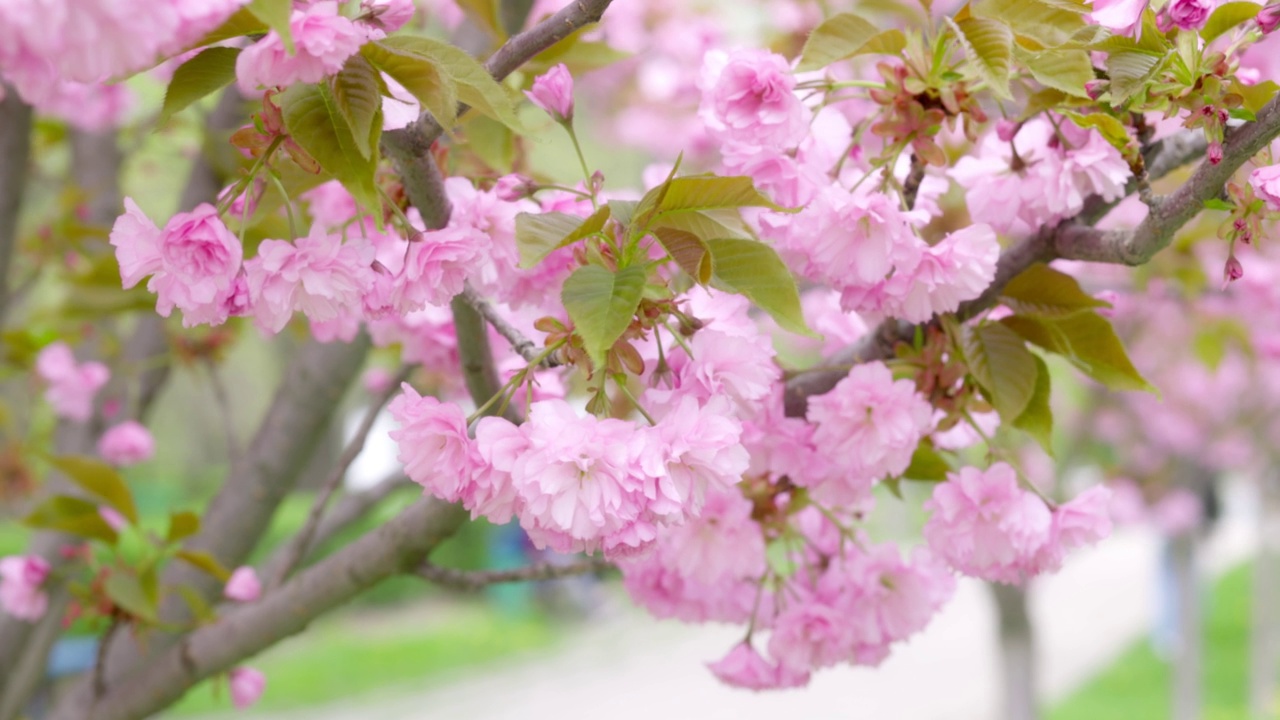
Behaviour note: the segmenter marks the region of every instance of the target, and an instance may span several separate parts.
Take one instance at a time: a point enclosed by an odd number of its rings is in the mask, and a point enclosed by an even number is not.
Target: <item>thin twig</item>
[[[470,571],[441,567],[427,562],[418,567],[417,575],[437,584],[461,590],[474,591],[493,584],[516,582],[552,580],[588,574],[597,574],[615,567],[611,563],[601,558],[589,558],[568,564],[539,563],[515,569],[503,570]]]
[[[525,336],[499,313],[488,300],[483,297],[468,283],[461,294],[462,298],[470,305],[503,337],[508,341],[514,351],[530,363],[538,362],[541,352],[536,343]],[[556,367],[558,363],[550,356],[541,360],[540,365],[546,368]]]
[[[345,476],[348,469],[363,449],[372,428],[382,409],[400,389],[401,384],[406,381],[417,365],[405,365],[386,389],[368,408],[354,435],[347,444],[312,505],[305,524],[281,552],[282,559],[268,587],[272,589],[281,585],[308,552],[329,501]]]
[[[902,197],[906,208],[909,212],[914,209],[920,187],[925,175],[926,165],[914,151],[910,157],[910,168],[902,186]]]

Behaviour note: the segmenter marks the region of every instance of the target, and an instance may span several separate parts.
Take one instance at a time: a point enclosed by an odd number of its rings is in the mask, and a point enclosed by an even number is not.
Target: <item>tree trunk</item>
[[[1276,685],[1278,665],[1277,628],[1280,599],[1277,586],[1280,561],[1280,475],[1268,472],[1259,481],[1258,546],[1253,573],[1251,646],[1250,651],[1250,717],[1259,719],[1274,717],[1280,706]]]
[[[1201,713],[1202,695],[1201,682],[1202,678],[1201,587],[1198,559],[1199,537],[1197,531],[1189,531],[1169,540],[1169,549],[1173,579],[1177,640],[1173,657],[1172,694],[1172,720],[1198,720]]]
[[[991,584],[998,614],[1002,686],[1002,719],[1007,720],[1038,720],[1034,632],[1028,612],[1027,592],[1026,588],[1001,584]]]

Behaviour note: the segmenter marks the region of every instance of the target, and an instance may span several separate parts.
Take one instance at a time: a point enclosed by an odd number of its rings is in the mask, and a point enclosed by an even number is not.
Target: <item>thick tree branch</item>
[[[1091,197],[1079,217],[1040,230],[1036,235],[1017,241],[1000,255],[995,279],[979,297],[962,304],[957,314],[964,321],[993,306],[1007,283],[1031,265],[1059,258],[1134,265],[1145,263],[1172,240],[1174,234],[1203,208],[1204,201],[1217,195],[1230,178],[1247,160],[1280,135],[1280,96],[1269,102],[1257,115],[1257,120],[1237,128],[1224,142],[1224,158],[1217,166],[1204,161],[1187,182],[1167,196],[1154,198],[1155,208],[1134,231],[1101,231],[1090,227],[1115,205]],[[784,400],[787,416],[802,417],[807,412],[807,397],[828,392],[848,373],[848,365],[893,357],[894,345],[912,339],[916,326],[896,320],[887,320],[856,344],[837,354],[824,365],[792,376],[787,380]],[[1185,133],[1156,144],[1147,163],[1149,179],[1155,180],[1203,154],[1203,143]],[[1130,193],[1137,190],[1136,183],[1129,184]]]
[[[322,561],[306,569],[261,600],[236,608],[219,620],[198,629],[165,650],[148,667],[146,672],[135,675],[127,685],[113,687],[102,697],[77,709],[61,707],[51,720],[131,720],[148,716],[173,703],[198,681],[227,670],[245,659],[306,628],[312,619],[335,608],[387,578],[411,571],[441,542],[457,530],[466,516],[458,507],[425,497],[385,524]]]
[[[508,341],[514,351],[530,363],[537,361],[540,351],[537,345],[501,315],[485,297],[481,296],[468,282],[460,296],[493,327],[495,331]],[[545,358],[540,363],[542,367],[555,367],[556,363],[550,358]]]
[[[0,102],[0,328],[4,325],[9,299],[9,287],[8,282],[12,258],[17,249],[19,218],[26,181],[27,167],[29,162],[32,109],[20,99],[15,90],[0,84],[0,94],[3,98]]]
[[[370,432],[383,408],[395,394],[399,393],[401,384],[407,380],[417,365],[407,365],[402,367],[388,387],[370,404],[355,433],[344,449],[313,503],[304,526],[281,551],[283,558],[274,574],[268,577],[268,589],[279,586],[298,565],[311,549],[314,538],[330,499],[341,483],[351,465],[363,450]]]
[[[493,584],[516,582],[552,580],[588,574],[597,574],[615,567],[609,562],[601,558],[589,558],[567,564],[540,563],[515,569],[503,570],[468,571],[437,566],[428,562],[421,565],[416,573],[425,579],[437,584],[460,590],[475,591]]]

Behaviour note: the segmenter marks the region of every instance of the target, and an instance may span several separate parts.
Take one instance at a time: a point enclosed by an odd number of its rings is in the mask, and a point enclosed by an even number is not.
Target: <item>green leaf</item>
[[[171,544],[179,542],[197,533],[200,527],[200,518],[196,513],[189,511],[182,511],[169,514],[168,529],[166,533],[166,543]]]
[[[119,512],[133,524],[138,523],[138,515],[132,494],[123,478],[113,467],[91,458],[79,456],[62,456],[51,458],[51,464],[78,486],[95,497],[100,499]]]
[[[186,49],[193,49],[215,44],[232,38],[265,33],[269,30],[268,26],[247,8],[241,8],[234,13],[221,25],[198,40]]]
[[[435,118],[442,128],[451,128],[455,124],[458,100],[458,88],[453,78],[431,58],[410,52],[386,46],[382,43],[369,43],[361,48],[362,55],[376,67],[402,85]]]
[[[651,230],[655,231],[659,228],[669,228],[691,233],[704,241],[717,238],[752,237],[752,232],[746,225],[737,209],[715,209],[703,211],[693,211],[665,214],[651,222]]]
[[[1070,118],[1074,124],[1086,129],[1097,129],[1106,141],[1124,155],[1132,140],[1125,126],[1113,116],[1100,112],[1083,115],[1072,112],[1062,113]]]
[[[1009,87],[1009,77],[1012,54],[1013,33],[1009,26],[999,21],[985,18],[970,17],[957,22],[947,16],[946,21],[953,30],[965,50],[970,63],[981,78],[985,80],[995,94],[1003,98],[1011,98]]]
[[[184,63],[176,69],[167,88],[157,124],[162,126],[175,114],[210,94],[225,87],[234,81],[236,60],[241,51],[237,48],[213,47],[204,50]]]
[[[626,228],[631,224],[634,214],[639,205],[639,201],[609,200],[607,204],[614,219],[621,227]]]
[[[1231,92],[1240,95],[1244,100],[1243,108],[1255,114],[1280,92],[1280,85],[1270,80],[1263,80],[1253,85],[1245,85],[1234,79],[1231,84]]]
[[[757,190],[750,177],[694,176],[671,179],[667,185],[665,192],[655,196],[652,190],[641,201],[637,217],[646,211],[646,201],[653,197],[652,209],[655,216],[663,217],[672,213],[697,212],[728,208],[763,207],[780,212],[798,212],[798,209],[789,209],[778,205]]]
[[[803,315],[795,279],[773,248],[759,241],[733,238],[706,240],[712,259],[715,278],[731,291],[742,294],[767,313],[783,328],[794,333],[815,337],[819,336],[808,327]]]
[[[1210,198],[1204,201],[1203,206],[1207,209],[1223,211],[1233,211],[1235,208],[1234,204],[1219,198]]]
[[[516,238],[521,268],[531,268],[556,249],[569,245],[602,230],[610,215],[610,206],[604,205],[585,220],[578,216],[557,212],[535,214],[523,213],[516,216]]]
[[[1206,45],[1218,37],[1243,23],[1253,19],[1258,15],[1260,7],[1257,3],[1240,1],[1242,2],[1227,2],[1217,7],[1210,16],[1200,31],[1200,36]]]
[[[517,132],[521,132],[522,126],[516,114],[517,100],[510,89],[496,81],[483,65],[468,53],[453,45],[423,37],[397,35],[381,41],[381,45],[430,59],[456,82],[458,99],[482,114],[503,123]]]
[[[1106,61],[1107,70],[1111,80],[1110,91],[1113,105],[1120,105],[1144,88],[1147,83],[1163,66],[1166,56],[1159,56],[1136,50],[1111,52]]]
[[[229,578],[231,573],[215,558],[209,552],[184,550],[176,551],[175,556],[220,581],[225,583]]]
[[[290,19],[293,9],[293,0],[252,0],[247,9],[270,29],[275,30],[282,40],[287,53],[294,54],[295,49],[290,27]]]
[[[1085,84],[1095,79],[1095,75],[1092,62],[1087,51],[1071,49],[1051,49],[1038,52],[1019,51],[1018,55],[1022,63],[1042,85],[1079,97],[1086,97]]]
[[[500,174],[507,174],[513,172],[516,159],[516,149],[515,136],[508,127],[490,118],[476,114],[468,117],[465,127],[467,146],[483,162],[490,168]]]
[[[1094,312],[1081,312],[1059,317],[1012,316],[999,321],[1022,337],[1048,351],[1061,355],[1093,379],[1113,390],[1154,390],[1132,364],[1120,340],[1109,322]]]
[[[974,328],[964,326],[961,330],[961,343],[971,375],[988,397],[1004,422],[1011,422],[1022,414],[1034,394],[1037,378],[1037,369],[1034,356],[1027,350],[1023,339],[1006,327],[995,323],[985,323]]]
[[[706,243],[694,233],[670,227],[658,227],[653,230],[653,234],[679,266],[697,282],[704,285],[710,282],[714,267],[713,259]]]
[[[117,533],[101,516],[98,505],[85,499],[61,495],[55,495],[42,502],[21,521],[27,526],[33,528],[59,531],[90,539],[100,540],[113,545],[117,540]]]
[[[1037,263],[1015,277],[1006,285],[1001,294],[1001,301],[1018,315],[1050,318],[1071,315],[1101,307],[1111,307],[1108,303],[1088,295],[1080,286],[1075,278],[1042,263]]]
[[[884,54],[897,55],[906,47],[905,35],[899,30],[894,29],[882,31],[866,19],[852,13],[840,13],[827,19],[816,28],[807,39],[802,50],[797,70],[803,72],[821,69],[832,63],[862,54]]]
[[[375,182],[378,159],[375,147],[370,157],[361,153],[350,127],[344,118],[327,86],[299,84],[291,87],[278,96],[286,126],[292,138],[327,172],[339,181],[365,209],[376,217],[382,217],[381,204]]]
[[[152,623],[158,622],[157,610],[155,601],[148,595],[138,577],[128,572],[117,569],[110,572],[105,581],[104,588],[109,599],[118,607],[136,617]]]
[[[1013,426],[1031,435],[1050,456],[1054,455],[1052,443],[1053,417],[1050,403],[1051,393],[1051,377],[1049,369],[1043,359],[1033,354],[1037,372],[1034,389],[1026,408],[1013,422]]]
[[[901,476],[906,479],[927,482],[941,482],[946,480],[947,473],[951,471],[951,467],[938,451],[927,440],[919,444],[912,456],[910,464]]]
[[[339,111],[350,129],[357,148],[365,159],[370,158],[381,131],[381,108],[382,100],[379,88],[379,76],[373,66],[359,53],[350,57],[339,72],[330,81],[332,95]]]
[[[584,265],[569,276],[564,283],[561,298],[577,333],[582,337],[585,348],[597,369],[603,370],[607,353],[631,323],[642,297],[647,277],[646,269],[641,266],[633,266],[614,272],[597,265]]]
[[[1088,27],[1083,16],[1089,8],[1077,2],[1048,0],[980,0],[970,6],[973,15],[1003,22],[1011,27],[1019,44],[1032,50],[1060,47],[1072,42],[1078,32]]]

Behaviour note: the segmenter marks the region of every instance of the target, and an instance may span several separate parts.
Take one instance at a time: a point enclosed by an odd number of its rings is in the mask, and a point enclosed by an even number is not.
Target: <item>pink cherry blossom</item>
[[[1249,177],[1249,182],[1257,196],[1265,200],[1269,208],[1274,211],[1280,211],[1280,164],[1260,167],[1252,171]]]
[[[1024,568],[1051,539],[1052,517],[1044,502],[1034,495],[1019,488],[1015,469],[1005,463],[996,463],[985,471],[972,467],[964,467],[957,473],[949,473],[947,481],[938,485],[924,507],[932,513],[923,531],[930,548],[959,571],[972,576],[1004,583],[1021,583]]]
[[[1218,0],[1173,0],[1166,9],[1168,19],[1175,25],[1184,30],[1194,30],[1200,28],[1207,20],[1211,13],[1218,4]]]
[[[748,415],[753,414],[757,404],[767,396],[782,374],[773,360],[774,353],[767,337],[734,337],[708,328],[697,332],[689,344],[694,357],[685,359],[677,371],[677,386],[681,393],[689,393],[703,401],[716,396],[723,396],[733,403],[738,412]],[[675,365],[680,361],[674,357],[671,362]]]
[[[794,92],[795,82],[788,63],[782,56],[762,50],[748,49],[726,54],[721,51],[708,52],[704,61],[701,83],[704,95],[699,113],[710,130],[721,135],[722,142],[761,147],[792,147],[805,136],[806,109]]]
[[[647,493],[654,502],[649,506],[654,512],[682,519],[686,514],[698,515],[709,489],[728,489],[739,482],[749,463],[747,451],[739,441],[743,427],[732,415],[728,401],[722,398],[714,398],[702,407],[691,395],[683,395],[661,418],[650,434],[651,448],[640,457],[640,462],[657,486]]]
[[[708,663],[708,668],[723,682],[731,686],[753,690],[778,689],[804,686],[808,683],[809,677],[808,673],[795,673],[767,660],[747,641],[737,645],[722,659],[714,663]]]
[[[562,63],[554,66],[542,75],[535,79],[530,90],[524,93],[532,103],[546,112],[558,122],[572,122],[574,113],[574,85],[573,78],[566,66]]]
[[[125,421],[108,429],[99,440],[97,447],[98,454],[110,463],[119,466],[128,466],[149,460],[155,453],[155,440],[146,427],[135,421]]]
[[[401,427],[389,434],[398,443],[400,460],[405,466],[406,474],[426,491],[454,503],[463,498],[471,484],[472,477],[480,463],[478,451],[468,436],[465,413],[453,403],[442,403],[432,397],[422,397],[408,383],[402,385],[403,393],[391,401],[388,410]]]
[[[249,566],[241,566],[232,572],[224,587],[223,594],[227,599],[238,602],[254,602],[260,597],[262,589],[261,583],[254,569]]]
[[[1146,9],[1149,0],[1093,0],[1093,10],[1087,17],[1095,23],[1121,34],[1127,34],[1137,25],[1142,13]]]
[[[148,275],[152,276],[146,288],[157,295],[157,312],[167,318],[175,307],[183,311],[183,324],[187,327],[203,324],[218,325],[227,320],[229,303],[236,291],[236,279],[240,271],[243,252],[240,243],[221,221],[213,205],[201,204],[191,212],[176,214],[161,231],[130,198],[125,198],[126,213],[117,219],[110,234],[110,243],[115,247],[124,288],[131,288]]]
[[[50,572],[50,565],[40,556],[12,556],[0,558],[0,610],[22,620],[34,622],[40,619],[46,611],[48,604],[48,594],[40,589]]]
[[[1000,245],[993,230],[986,224],[974,224],[949,234],[936,244],[921,252],[914,267],[901,269],[888,284],[900,298],[889,314],[913,323],[926,322],[936,314],[952,312],[959,308],[961,302],[978,297],[993,281],[1000,252]]]
[[[857,365],[829,393],[809,398],[807,419],[816,426],[812,443],[832,466],[835,472],[814,488],[814,493],[830,502],[841,504],[856,501],[866,496],[875,480],[888,475],[898,475],[906,469],[920,440],[932,428],[931,409],[927,401],[916,393],[914,384],[908,380],[894,380],[891,372],[882,362]]]
[[[81,364],[77,364],[70,348],[65,343],[57,342],[43,348],[36,358],[36,372],[48,385],[44,395],[45,399],[52,407],[56,415],[65,419],[83,422],[88,420],[93,414],[93,401],[99,389],[106,384],[110,377],[110,370],[101,363],[92,361]]]
[[[231,669],[228,674],[228,684],[231,698],[234,706],[238,709],[245,709],[255,704],[265,690],[266,682],[265,675],[256,669],[244,666]]]
[[[400,29],[409,22],[415,11],[415,6],[413,0],[362,0],[361,5],[362,13],[370,16],[368,22],[386,33],[390,33]]]
[[[288,323],[294,311],[301,311],[314,322],[326,322],[347,316],[352,308],[361,308],[363,295],[374,285],[375,274],[372,268],[375,248],[364,240],[342,242],[340,236],[330,234],[318,223],[312,226],[309,235],[292,243],[278,240],[265,240],[260,244],[257,257],[245,263],[246,277],[256,323],[266,332],[277,333]]]
[[[249,95],[258,88],[284,87],[299,83],[315,83],[338,72],[348,58],[355,54],[366,41],[381,38],[382,32],[371,27],[359,25],[340,14],[338,3],[330,0],[321,0],[293,11],[290,21],[290,29],[296,52],[289,54],[281,37],[274,31],[241,52],[236,61],[236,75],[240,88]]]
[[[800,674],[837,664],[851,657],[856,642],[852,625],[848,622],[844,611],[824,597],[812,594],[790,599],[786,607],[775,617],[768,646],[769,654],[789,673]]]
[[[1112,493],[1110,488],[1099,485],[1091,488],[1053,510],[1050,540],[1041,549],[1031,566],[1033,573],[1055,572],[1061,568],[1065,555],[1069,551],[1096,543],[1110,535],[1112,527],[1111,515]]]
[[[394,306],[402,313],[420,309],[428,305],[447,305],[452,298],[461,292],[467,279],[478,272],[490,243],[485,235],[471,227],[451,226],[442,230],[421,233],[410,245],[404,272],[393,292]]]

